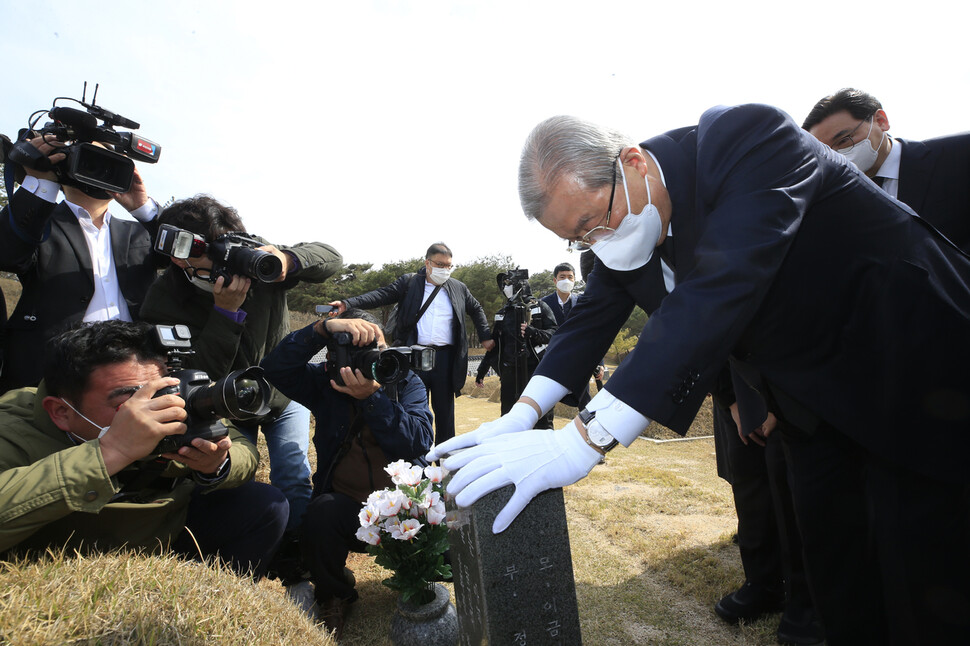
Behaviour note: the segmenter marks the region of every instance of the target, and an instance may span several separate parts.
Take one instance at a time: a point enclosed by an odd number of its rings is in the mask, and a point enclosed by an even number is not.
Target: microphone
[[[95,116],[83,111],[71,108],[63,107],[54,107],[49,112],[51,118],[66,125],[81,128],[93,128],[97,127],[97,120]]]

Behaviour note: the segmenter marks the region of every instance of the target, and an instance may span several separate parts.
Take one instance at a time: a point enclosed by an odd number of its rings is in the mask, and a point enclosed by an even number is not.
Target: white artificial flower
[[[430,525],[439,525],[446,517],[446,513],[443,506],[439,507],[433,506],[427,510],[427,520]]]
[[[400,471],[396,480],[392,475],[392,480],[396,485],[404,484],[413,487],[420,483],[422,478],[423,470],[420,466],[414,466]]]
[[[380,520],[380,511],[376,504],[366,504],[359,513],[359,520],[362,527],[371,526]]]
[[[402,541],[411,539],[419,532],[423,525],[416,519],[412,518],[402,521],[399,525],[392,533],[392,537]]]
[[[396,517],[401,508],[402,502],[402,497],[398,491],[388,492],[388,495],[381,497],[378,502],[378,509],[381,516],[386,517]]]
[[[429,479],[433,483],[440,483],[448,473],[447,469],[441,466],[434,466],[433,465],[425,467],[424,472],[425,477]]]
[[[399,484],[396,479],[402,471],[411,468],[411,464],[404,460],[398,460],[387,465],[384,469],[386,473],[390,476],[395,484]]]
[[[368,526],[361,526],[356,532],[356,537],[363,542],[373,545],[377,545],[381,542],[379,527],[372,525]]]

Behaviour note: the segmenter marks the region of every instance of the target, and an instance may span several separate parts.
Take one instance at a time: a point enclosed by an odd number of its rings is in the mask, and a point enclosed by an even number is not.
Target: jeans
[[[291,401],[278,417],[271,422],[260,425],[237,421],[237,426],[244,436],[255,444],[257,439],[257,429],[261,428],[267,443],[270,465],[270,480],[274,486],[281,490],[289,503],[289,518],[286,531],[296,530],[299,526],[312,493],[311,472],[308,457],[310,414],[309,410],[295,401]]]

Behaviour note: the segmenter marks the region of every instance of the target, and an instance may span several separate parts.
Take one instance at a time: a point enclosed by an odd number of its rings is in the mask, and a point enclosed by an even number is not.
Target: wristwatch
[[[604,453],[610,451],[619,443],[602,425],[599,421],[595,419],[595,412],[590,412],[584,408],[580,411],[578,416],[580,420],[586,428],[586,442],[593,448]]]

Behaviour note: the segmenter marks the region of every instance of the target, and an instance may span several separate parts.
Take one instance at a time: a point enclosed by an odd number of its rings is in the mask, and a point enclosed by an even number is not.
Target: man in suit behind
[[[465,318],[466,313],[471,317],[483,346],[488,351],[495,346],[482,305],[470,294],[466,284],[450,277],[453,266],[452,252],[448,246],[440,242],[431,245],[426,252],[425,266],[416,273],[403,275],[388,286],[344,300],[330,303],[341,314],[349,308],[370,309],[386,305],[397,304],[398,308],[395,341],[408,345],[419,344],[436,348],[435,366],[430,370],[417,372],[430,393],[431,405],[434,413],[436,441],[442,442],[455,436],[454,399],[460,395],[467,376],[468,351]]]
[[[533,408],[532,421],[585,379],[581,368],[600,357],[636,303],[648,309],[663,279],[653,249],[671,261],[674,282],[640,335],[637,348],[580,415],[561,431],[528,430],[512,413],[434,449],[429,460],[471,446],[444,461],[449,470],[458,469],[448,489],[461,507],[510,482],[516,491],[492,529],[502,531],[538,492],[581,480],[617,442],[629,446],[652,420],[684,434],[728,358],[746,380],[755,375],[781,427],[810,582],[829,644],[964,644],[970,627],[970,475],[963,460],[970,448],[970,372],[970,259],[903,204],[888,197],[852,165],[800,129],[785,113],[766,105],[712,108],[697,123],[633,145],[621,134],[569,117],[554,117],[536,127],[523,149],[519,185],[524,211],[560,237],[592,248],[598,259],[584,295],[556,335],[517,406]]]
[[[137,316],[148,289],[155,277],[156,261],[151,251],[151,234],[159,206],[149,196],[137,170],[130,190],[122,194],[113,194],[85,185],[58,185],[55,173],[26,168],[22,183],[0,215],[0,269],[17,273],[23,290],[15,310],[9,316],[4,343],[4,363],[0,391],[38,384],[41,378],[45,344],[56,334],[79,322],[117,319],[130,321]],[[64,161],[65,155],[39,137],[30,142],[54,164]],[[113,198],[138,221],[118,219],[108,211]],[[59,189],[64,192],[65,200],[56,204]]]
[[[813,108],[801,126],[830,148],[845,155],[891,196],[905,203],[963,250],[970,251],[970,133],[963,133],[921,141],[897,139],[889,135],[890,126],[887,114],[878,100],[868,93],[852,88],[845,88],[834,94],[823,98]]]

